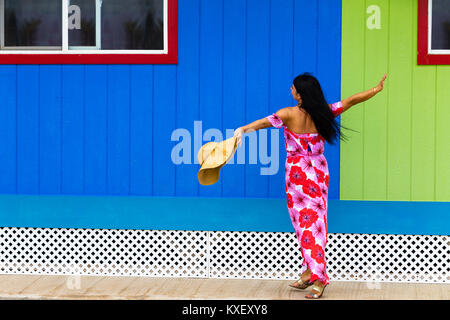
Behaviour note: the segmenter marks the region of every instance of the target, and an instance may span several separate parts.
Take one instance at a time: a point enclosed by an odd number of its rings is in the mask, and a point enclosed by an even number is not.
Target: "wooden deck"
[[[292,289],[287,285],[293,281],[283,280],[261,280],[174,278],[126,277],[46,275],[0,275],[0,299],[154,299],[218,299],[222,300],[235,299],[264,300],[276,300],[305,299],[304,295],[311,289],[301,290]],[[450,300],[450,285],[444,284],[388,283],[342,282],[331,282],[326,289],[322,299],[365,300],[391,300],[395,299],[408,300],[424,299],[443,300]]]

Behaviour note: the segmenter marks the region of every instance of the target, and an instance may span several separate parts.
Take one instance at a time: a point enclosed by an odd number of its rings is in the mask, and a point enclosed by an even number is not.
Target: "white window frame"
[[[99,49],[101,42],[101,28],[100,24],[101,18],[101,4],[102,0],[96,0],[96,46],[83,46],[69,47],[68,42],[68,10],[70,0],[62,0],[62,47],[4,47],[4,0],[0,0],[0,54],[74,54],[168,54],[168,0],[163,0],[163,44],[164,50],[132,50],[128,49],[124,50],[103,50]]]
[[[432,43],[432,10],[433,0],[429,0],[428,3],[428,53],[431,54],[443,54],[447,55],[450,54],[450,49],[432,49],[431,45]]]

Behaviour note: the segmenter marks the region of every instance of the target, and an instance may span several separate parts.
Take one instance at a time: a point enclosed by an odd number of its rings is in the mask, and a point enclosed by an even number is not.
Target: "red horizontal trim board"
[[[177,0],[168,0],[168,54],[61,54],[0,54],[0,64],[176,64],[178,55],[177,38],[178,29]]]
[[[450,54],[428,54],[428,14],[429,14],[428,10],[429,0],[418,0],[418,32],[417,65],[450,65]]]

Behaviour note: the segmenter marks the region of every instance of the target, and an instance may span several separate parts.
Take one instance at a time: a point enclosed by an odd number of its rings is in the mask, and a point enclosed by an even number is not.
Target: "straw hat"
[[[198,179],[201,185],[209,185],[213,184],[217,182],[219,178],[220,169],[229,161],[234,154],[236,150],[237,146],[237,137],[232,137],[228,139],[221,142],[209,142],[201,147],[198,153],[198,160],[201,167],[198,173]]]

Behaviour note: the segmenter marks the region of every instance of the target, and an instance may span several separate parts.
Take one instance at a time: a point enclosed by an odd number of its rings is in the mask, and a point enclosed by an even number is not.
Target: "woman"
[[[292,97],[298,102],[297,106],[283,108],[268,116],[236,129],[233,136],[237,137],[238,146],[241,146],[242,134],[269,127],[284,128],[285,145],[287,152],[285,167],[285,185],[288,209],[300,246],[303,259],[302,268],[302,274],[299,280],[289,286],[302,290],[313,285],[312,292],[305,298],[321,298],[324,288],[330,283],[326,271],[325,247],[327,240],[327,210],[329,179],[328,164],[323,153],[325,140],[332,144],[337,137],[344,138],[335,117],[355,105],[371,98],[382,90],[387,76],[385,74],[378,85],[371,89],[351,96],[343,100],[329,105],[326,101],[320,85],[317,79],[308,73],[304,73],[295,78],[291,90]]]

